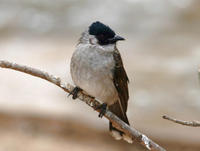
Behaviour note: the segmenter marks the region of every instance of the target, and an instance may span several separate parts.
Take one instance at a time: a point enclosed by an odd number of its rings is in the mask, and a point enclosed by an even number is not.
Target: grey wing
[[[116,103],[111,106],[110,107],[109,109],[113,112],[119,117],[123,120],[128,123],[128,120],[126,116],[127,107],[129,96],[128,88],[128,84],[129,80],[125,70],[123,66],[123,62],[122,61],[121,56],[118,50],[115,50],[114,54],[113,55],[115,62],[115,66],[113,70],[113,80],[116,90],[117,88],[118,95],[120,100],[116,102]],[[118,111],[121,110],[121,112]]]

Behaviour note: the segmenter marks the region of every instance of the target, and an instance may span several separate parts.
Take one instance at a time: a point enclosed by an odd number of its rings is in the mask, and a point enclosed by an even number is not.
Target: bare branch
[[[118,128],[135,141],[141,144],[149,150],[156,151],[164,151],[166,150],[154,142],[145,135],[139,132],[134,128],[131,127],[121,120],[118,117],[108,110],[107,110],[104,116],[110,121]],[[59,78],[49,74],[46,72],[33,68],[22,65],[17,64],[6,61],[0,60],[0,67],[5,68],[7,68],[15,70],[26,73],[30,75],[44,79],[56,85],[61,88],[66,92],[68,93],[72,91],[75,88],[69,84],[66,87],[65,84]],[[94,109],[100,104],[99,102],[85,93],[83,92],[79,92],[78,94],[78,98]],[[95,110],[98,112],[99,112],[99,110]]]
[[[196,121],[184,121],[169,117],[164,115],[163,118],[164,119],[174,122],[180,124],[193,127],[200,127],[200,122]]]

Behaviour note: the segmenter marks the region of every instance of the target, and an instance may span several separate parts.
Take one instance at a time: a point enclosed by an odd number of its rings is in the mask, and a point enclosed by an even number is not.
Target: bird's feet
[[[82,89],[76,86],[69,94],[68,96],[72,95],[72,99],[76,99],[78,96],[77,95],[81,90],[82,92]]]
[[[100,110],[99,115],[97,115],[101,118],[105,115],[107,107],[107,104],[105,103],[102,104],[96,107],[96,110]]]

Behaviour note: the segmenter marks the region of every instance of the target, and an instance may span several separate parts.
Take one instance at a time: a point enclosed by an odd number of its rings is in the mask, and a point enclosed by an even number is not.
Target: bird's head
[[[90,37],[93,37],[89,40],[92,40],[96,42],[97,44],[102,45],[116,44],[117,41],[121,40],[125,40],[124,38],[115,34],[115,33],[109,26],[105,25],[102,23],[98,21],[97,21],[93,23],[89,26],[89,28],[88,33]]]

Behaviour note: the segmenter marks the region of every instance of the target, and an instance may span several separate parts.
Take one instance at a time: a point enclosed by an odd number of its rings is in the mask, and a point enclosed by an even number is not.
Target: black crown
[[[105,25],[102,23],[98,21],[97,21],[93,23],[92,23],[89,28],[89,34],[92,35],[96,35],[94,36],[101,35],[105,35],[107,37],[111,38],[115,36],[115,33],[109,26]]]

